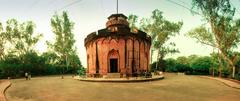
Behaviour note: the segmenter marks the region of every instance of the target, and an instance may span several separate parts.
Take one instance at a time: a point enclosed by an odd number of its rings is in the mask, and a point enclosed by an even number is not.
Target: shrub
[[[222,71],[222,75],[220,76],[227,78],[225,77],[229,77],[231,73],[229,69],[227,68],[223,68]]]
[[[240,73],[238,73],[235,75],[235,79],[240,80]]]
[[[192,68],[192,73],[190,74],[200,75],[204,75],[209,74],[209,69],[211,65],[211,58],[206,56],[204,57],[199,57],[192,61],[192,63],[190,63],[190,67]]]
[[[85,76],[86,74],[86,69],[82,67],[78,70],[77,69],[77,74],[80,76]]]
[[[179,70],[176,68],[176,64],[177,64],[175,59],[171,58],[167,59],[166,60],[166,71],[169,72],[177,72]]]

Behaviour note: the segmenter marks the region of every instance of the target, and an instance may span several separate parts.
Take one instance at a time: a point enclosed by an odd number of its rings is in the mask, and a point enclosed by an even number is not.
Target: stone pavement
[[[11,85],[10,81],[6,80],[0,80],[0,101],[7,101],[5,96],[5,92],[7,88]]]
[[[202,77],[212,79],[217,80],[221,82],[230,87],[240,89],[240,83],[239,83],[229,80],[222,78],[215,77],[205,76],[200,76]]]

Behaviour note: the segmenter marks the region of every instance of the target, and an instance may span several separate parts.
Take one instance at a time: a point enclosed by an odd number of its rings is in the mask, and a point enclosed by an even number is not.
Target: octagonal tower
[[[144,72],[148,72],[150,68],[149,65],[149,55],[151,43],[151,37],[146,34],[145,32],[138,30],[137,30],[133,32],[130,31],[129,24],[125,15],[121,14],[112,14],[112,15],[108,17],[108,20],[106,24],[106,28],[98,30],[97,32],[94,32],[88,35],[85,39],[85,45],[87,53],[87,76],[90,77],[99,77],[106,76],[110,74],[119,74],[119,77],[130,76],[138,76],[136,75]]]

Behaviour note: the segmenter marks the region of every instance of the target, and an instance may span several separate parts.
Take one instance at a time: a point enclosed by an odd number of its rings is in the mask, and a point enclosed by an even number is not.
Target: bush
[[[166,71],[169,72],[177,72],[179,70],[176,68],[176,64],[177,64],[175,59],[169,58],[170,59],[166,59]]]
[[[51,53],[49,56],[47,53],[46,53],[41,56],[40,56],[35,52],[30,51],[30,52],[27,53],[19,56],[12,55],[10,54],[6,56],[5,57],[4,59],[0,61],[0,78],[5,78],[9,77],[13,78],[24,77],[25,72],[27,72],[32,75],[36,76],[43,75],[53,75],[62,74],[64,70],[64,74],[76,74],[78,69],[79,68],[81,67],[81,63],[78,57],[76,55],[72,60],[72,61],[68,67],[68,69],[65,64],[60,64],[56,62],[58,58],[58,57],[51,58],[55,55]]]
[[[4,78],[11,77],[13,78],[20,77],[23,75],[23,73],[22,75],[23,71],[22,73],[23,65],[19,64],[4,64],[6,63],[2,64],[4,63],[0,64],[0,69],[1,73],[0,78]]]
[[[209,74],[209,69],[211,65],[211,61],[210,57],[204,56],[206,57],[199,57],[193,61],[192,62],[190,65],[190,66],[192,69],[192,73],[190,74],[199,75],[205,75]]]
[[[188,65],[177,63],[176,66],[177,71],[180,72],[184,72],[188,71],[188,68],[190,68]]]
[[[179,58],[179,60],[178,61],[174,59],[170,58],[166,60],[166,71],[169,72],[185,72],[190,71],[190,68],[188,64],[183,61],[187,61],[183,59],[185,58]]]
[[[228,68],[223,68],[222,73],[222,75],[221,76],[226,78],[230,76],[231,72],[230,71]]]
[[[80,76],[85,76],[86,74],[86,69],[82,67],[78,70],[77,69],[77,74]]]
[[[235,79],[240,80],[240,73],[238,73],[235,75]]]

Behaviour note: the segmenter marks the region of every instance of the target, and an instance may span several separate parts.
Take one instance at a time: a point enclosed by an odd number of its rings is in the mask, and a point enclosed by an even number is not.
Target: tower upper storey
[[[118,31],[119,28],[129,28],[129,24],[127,20],[127,17],[125,15],[121,14],[112,14],[112,15],[108,17],[108,21],[106,23],[106,27],[109,31],[114,32]]]

